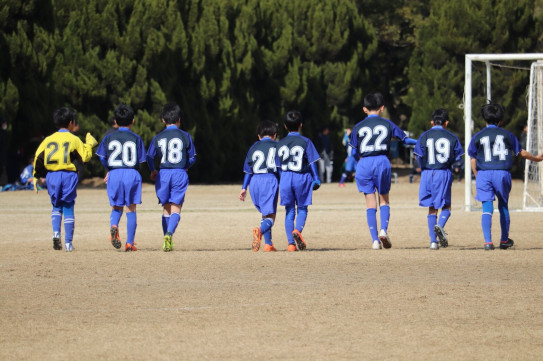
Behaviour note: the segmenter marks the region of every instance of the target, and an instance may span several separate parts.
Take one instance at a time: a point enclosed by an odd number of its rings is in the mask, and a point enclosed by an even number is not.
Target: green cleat
[[[169,232],[167,232],[164,237],[163,250],[164,252],[168,252],[173,251],[174,246],[172,236],[173,235]]]

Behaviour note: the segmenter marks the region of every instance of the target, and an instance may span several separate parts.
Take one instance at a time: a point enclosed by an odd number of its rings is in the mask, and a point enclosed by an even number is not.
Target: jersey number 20
[[[137,161],[136,153],[136,145],[133,141],[129,141],[122,143],[116,140],[109,143],[108,148],[111,152],[107,162],[110,167],[123,167],[123,164],[128,167],[132,167],[136,165]]]

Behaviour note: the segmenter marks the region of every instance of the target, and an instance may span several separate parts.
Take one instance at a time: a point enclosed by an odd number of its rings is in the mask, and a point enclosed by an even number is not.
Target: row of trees
[[[160,112],[163,103],[178,102],[187,114],[182,126],[193,135],[199,155],[199,164],[191,172],[192,181],[212,182],[240,180],[243,160],[248,147],[255,139],[256,124],[263,119],[279,120],[290,107],[300,110],[306,120],[304,134],[313,138],[324,125],[330,125],[339,160],[343,155],[339,139],[343,129],[363,118],[362,98],[368,91],[379,90],[385,93],[389,118],[417,135],[427,128],[431,111],[437,107],[448,107],[452,116],[452,130],[462,135],[463,64],[465,53],[511,53],[534,52],[541,48],[541,0],[512,1],[362,0],[269,0],[89,0],[82,2],[67,0],[3,0],[0,6],[0,112],[11,119],[11,148],[22,148],[29,139],[53,132],[51,114],[55,108],[65,105],[77,108],[82,132],[91,131],[98,136],[107,129],[114,107],[121,102],[130,104],[137,112],[135,130],[147,143],[161,129]],[[518,132],[526,118],[525,96],[528,72],[496,69],[493,74],[496,91],[492,96],[505,105],[509,116],[508,128]],[[98,175],[104,172],[96,161],[88,169],[89,174]],[[486,94],[478,91],[475,103],[483,104]],[[476,85],[485,72],[482,68],[473,78]]]

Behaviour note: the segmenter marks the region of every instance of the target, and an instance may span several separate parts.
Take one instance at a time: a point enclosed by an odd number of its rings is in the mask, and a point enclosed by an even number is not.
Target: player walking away
[[[419,206],[429,208],[427,221],[430,238],[430,250],[439,250],[439,243],[443,247],[448,247],[448,239],[444,229],[445,225],[451,214],[451,190],[453,179],[451,168],[454,161],[462,158],[464,152],[457,136],[446,130],[449,122],[449,116],[447,110],[440,108],[432,112],[432,128],[421,135],[415,146],[414,153],[417,157],[422,171],[419,192]],[[439,222],[437,214],[440,208]]]
[[[408,144],[416,144],[415,140],[407,137],[405,133],[396,125],[389,120],[381,117],[384,107],[384,100],[382,94],[377,92],[365,96],[363,110],[368,116],[354,127],[350,137],[350,146],[357,150],[356,157],[360,159],[357,164],[355,179],[359,192],[363,192],[365,196],[367,209],[366,213],[368,226],[372,240],[372,249],[391,248],[391,243],[387,232],[390,214],[389,199],[389,193],[391,186],[391,166],[387,156],[390,149],[391,138],[396,137]],[[377,199],[375,193],[376,189],[379,195],[381,228],[378,234],[376,214],[377,210]]]
[[[151,173],[151,180],[155,181],[156,194],[163,207],[162,224],[164,238],[162,251],[167,252],[174,250],[173,235],[180,221],[180,214],[184,201],[189,182],[187,171],[194,163],[196,159],[196,151],[190,134],[179,128],[184,115],[180,107],[175,104],[165,104],[162,111],[162,121],[167,127],[156,135],[152,140],[147,153],[147,163]],[[159,171],[155,170],[155,159],[159,162]]]
[[[312,191],[321,187],[316,163],[319,158],[318,152],[312,142],[307,138],[300,135],[303,121],[302,115],[298,111],[292,110],[285,113],[284,126],[290,133],[278,142],[277,147],[276,165],[279,170],[280,176],[279,189],[281,200],[281,205],[285,206],[286,213],[285,218],[285,227],[288,243],[287,251],[306,250],[306,244],[301,235],[306,222],[308,210],[308,206],[312,204]]]
[[[535,162],[543,161],[543,154],[535,156],[521,148],[518,139],[511,132],[499,127],[504,118],[504,108],[499,104],[485,104],[482,109],[482,116],[487,124],[485,128],[474,135],[468,148],[468,154],[471,159],[471,166],[476,178],[476,199],[482,203],[482,215],[481,222],[484,239],[484,250],[494,250],[491,234],[492,217],[494,209],[493,204],[494,198],[498,197],[498,207],[500,215],[501,236],[500,249],[506,249],[512,247],[514,242],[509,236],[510,220],[508,206],[508,200],[511,189],[511,171],[515,154]]]
[[[74,207],[77,191],[78,177],[75,162],[78,161],[86,163],[92,158],[92,150],[98,143],[91,134],[87,132],[85,144],[76,136],[71,133],[77,124],[75,109],[63,107],[56,110],[53,115],[54,122],[59,130],[42,141],[35,154],[33,175],[34,179],[34,189],[38,193],[38,178],[46,177],[47,188],[52,204],[51,216],[53,232],[53,248],[61,251],[61,227],[62,219],[64,215],[65,249],[69,253],[75,249],[72,244],[75,224]]]
[[[256,252],[260,249],[261,241],[263,236],[265,241],[264,252],[277,251],[272,242],[272,234],[271,230],[276,218],[278,195],[278,176],[276,164],[275,164],[278,127],[273,121],[266,120],[259,123],[257,129],[257,135],[259,140],[251,146],[245,159],[244,168],[245,175],[242,188],[239,197],[240,201],[245,201],[247,191],[247,187],[249,187],[251,198],[256,208],[262,215],[260,227],[253,227],[253,235],[252,250]]]
[[[117,131],[111,133],[103,138],[97,150],[97,155],[108,172],[105,178],[107,185],[107,192],[112,210],[110,217],[110,241],[115,248],[121,248],[121,241],[118,226],[123,213],[124,206],[127,207],[126,217],[127,221],[127,235],[125,251],[137,251],[134,241],[137,225],[136,205],[141,203],[141,193],[142,181],[140,173],[138,172],[139,164],[146,161],[145,147],[140,137],[130,130],[134,124],[134,112],[130,106],[121,103],[114,111],[115,119],[119,127]]]
[[[349,141],[351,132],[350,128],[345,129],[343,138],[342,142],[346,149],[347,156],[344,163],[343,168],[344,168],[339,182],[339,187],[345,187],[345,181],[352,181],[354,177],[356,166],[357,161],[355,156],[356,150],[349,146]]]

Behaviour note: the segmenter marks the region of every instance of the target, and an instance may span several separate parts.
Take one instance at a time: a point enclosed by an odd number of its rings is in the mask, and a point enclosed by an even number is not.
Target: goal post
[[[543,60],[543,53],[530,53],[528,54],[465,54],[465,73],[464,96],[464,105],[465,139],[465,147],[466,155],[464,156],[465,166],[465,198],[464,207],[465,211],[472,211],[472,185],[471,179],[472,175],[470,159],[467,153],[467,148],[472,137],[474,125],[472,117],[472,62],[477,61],[486,63],[486,94],[487,100],[491,101],[491,66],[490,61],[506,61],[510,60],[525,61],[530,61]]]

